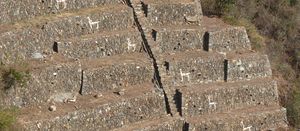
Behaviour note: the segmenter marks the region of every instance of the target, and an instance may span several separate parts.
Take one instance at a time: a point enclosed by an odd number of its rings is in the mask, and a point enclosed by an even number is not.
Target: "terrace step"
[[[123,3],[119,0],[96,0],[80,1],[62,0],[58,0],[36,1],[29,0],[15,1],[11,1],[7,0],[1,2],[0,15],[0,24],[9,23],[10,23],[30,18],[32,18],[43,15],[47,15],[60,13],[63,11],[68,11],[75,10],[83,8],[88,8],[106,5],[114,4],[114,5]]]
[[[190,130],[196,130],[200,131],[209,130],[220,130],[224,131],[241,130],[275,130],[281,128],[286,129],[287,127],[286,109],[278,106],[267,107],[261,106],[255,106],[255,107],[236,110],[232,110],[227,112],[215,114],[205,115],[194,117],[187,118],[187,122],[189,123]]]
[[[249,39],[245,28],[243,27],[234,27],[224,23],[225,22],[218,20],[220,19],[203,17],[203,25],[206,31],[207,31],[204,36],[204,43],[203,47],[206,47],[203,49],[208,51],[223,52],[227,52],[239,50],[239,51],[246,50],[251,50],[251,44]]]
[[[231,53],[227,54],[227,61],[225,62],[227,66],[227,72],[225,78],[228,82],[231,82],[243,80],[249,80],[257,78],[261,78],[268,77],[272,76],[272,72],[269,60],[267,55],[259,54],[261,53],[247,52],[242,52],[238,53]]]
[[[147,35],[149,39],[153,39],[154,43],[151,46],[152,51],[157,55],[165,53],[176,52],[192,50],[199,49],[203,49],[203,39],[202,41],[203,34],[199,26],[178,26],[174,27],[170,26],[162,26],[158,27],[152,27],[152,31],[149,31]]]
[[[121,128],[115,129],[112,131],[182,131],[182,129],[184,126],[184,121],[179,118],[169,117],[158,117],[160,118],[156,118],[148,120],[137,122],[129,125],[125,125],[125,126]]]
[[[251,50],[251,44],[248,37],[245,27],[234,27],[227,24],[217,19],[204,17],[203,25],[204,30],[198,26],[189,25],[187,26],[170,26],[166,25],[149,27],[151,30],[146,33],[151,42],[153,38],[154,43],[151,45],[153,51],[157,54],[169,52],[184,51],[196,49],[201,49],[207,51],[225,53],[235,51],[240,51]]]
[[[153,89],[153,85],[140,85],[141,88],[127,88],[124,95],[118,95],[112,92],[103,93],[99,99],[89,95],[87,96],[79,96],[76,102],[70,103],[59,104],[55,104],[57,110],[51,112],[47,110],[50,105],[46,106],[40,106],[40,108],[34,107],[30,107],[21,109],[20,114],[17,119],[18,124],[22,127],[22,130],[81,130],[83,129],[88,131],[99,130],[109,130],[140,121],[146,120],[166,115],[164,104],[163,96],[161,92],[155,92]]]
[[[211,114],[224,112],[237,109],[251,107],[259,105],[267,106],[266,107],[279,104],[279,101],[276,82],[269,78],[264,79],[257,79],[249,81],[245,81],[232,83],[226,83],[222,82],[216,83],[204,84],[188,85],[177,87],[171,87],[173,90],[173,97],[177,106],[177,109],[183,117],[190,117],[194,116]]]
[[[147,54],[135,53],[136,54],[131,54],[113,57],[109,57],[104,60],[97,60],[85,62],[88,63],[88,68],[84,69],[83,73],[83,77],[82,94],[90,94],[96,91],[97,92],[112,90],[117,90],[123,87],[134,85],[138,85],[146,82],[152,82],[154,71],[151,60],[147,58]]]
[[[153,0],[144,0],[143,2],[145,17],[146,15],[149,25],[149,26],[170,25],[201,25],[202,17],[202,13],[200,4],[198,4],[192,0],[185,0],[181,1],[177,0],[174,1],[168,0],[157,1]]]
[[[100,32],[124,30],[133,27],[134,23],[132,9],[126,6],[122,5],[114,6],[109,6],[78,10],[78,11],[70,13],[66,13],[55,15],[38,17],[34,19],[26,21],[27,22],[17,23],[8,28],[7,26],[0,35],[0,58],[2,62],[6,64],[13,63],[18,60],[20,61],[32,57],[35,52],[40,54],[47,55],[55,52],[53,44],[63,39],[96,33]]]
[[[55,59],[50,61],[44,61],[35,63],[31,62],[32,66],[30,69],[29,77],[23,88],[11,88],[8,90],[9,94],[7,98],[3,100],[3,105],[10,104],[17,106],[37,105],[52,102],[62,102],[66,99],[72,99],[80,93],[85,95],[89,94],[89,95],[107,91],[117,91],[123,88],[138,85],[145,83],[151,83],[153,78],[153,69],[151,61],[144,54],[137,53],[131,54],[119,56],[114,56],[101,59],[81,60],[75,61],[61,62]],[[50,62],[54,61],[54,63]]]
[[[126,29],[128,30],[118,31],[114,31],[110,32],[100,33],[78,37],[77,37],[59,41],[61,42],[56,43],[57,45],[57,49],[59,54],[61,54],[66,57],[71,58],[80,58],[78,59],[87,58],[101,58],[109,56],[125,54],[144,51],[143,50],[142,43],[143,41],[138,30],[134,29]]]
[[[213,82],[224,81],[224,62],[225,56],[221,54],[216,53],[212,53],[201,51],[195,50],[193,51],[178,52],[169,54],[164,54],[157,57],[157,61],[159,69],[160,74],[162,79],[162,83],[166,86],[176,86],[188,84],[192,84],[209,83]]]

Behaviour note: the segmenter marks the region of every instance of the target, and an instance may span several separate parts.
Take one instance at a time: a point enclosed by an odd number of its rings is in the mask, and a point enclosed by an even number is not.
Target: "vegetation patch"
[[[216,16],[221,18],[226,22],[232,25],[244,26],[247,30],[250,39],[252,43],[252,49],[268,54],[272,66],[273,74],[278,80],[284,80],[279,83],[281,103],[283,105],[287,108],[290,124],[295,127],[300,128],[300,54],[300,42],[300,4],[299,0],[201,0],[203,13],[208,16]]]
[[[28,70],[24,70],[18,69],[14,67],[3,67],[3,65],[0,69],[1,79],[2,86],[1,88],[5,91],[9,90],[10,89],[14,88],[18,86],[19,87],[23,87],[25,86],[27,81],[28,81],[29,76],[29,72]]]
[[[16,120],[16,116],[17,116],[18,109],[13,107],[14,108],[4,109],[0,109],[0,129],[1,131],[8,130],[12,129]]]

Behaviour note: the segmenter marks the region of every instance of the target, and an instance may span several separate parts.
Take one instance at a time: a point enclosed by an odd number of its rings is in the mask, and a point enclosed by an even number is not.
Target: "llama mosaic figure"
[[[212,100],[211,96],[208,96],[208,100],[209,108],[213,108],[215,111],[217,107],[217,103],[212,101]]]
[[[244,123],[243,122],[242,120],[241,123],[241,124],[243,128],[243,131],[251,131],[252,126],[245,127]]]
[[[131,38],[127,38],[128,51],[132,50],[135,51],[136,49],[136,44],[132,44],[131,40],[129,39]]]
[[[181,81],[183,82],[184,81],[184,77],[185,77],[189,80],[187,81],[190,81],[190,73],[184,73],[183,74],[182,69],[180,69]]]
[[[99,21],[92,21],[90,17],[87,17],[90,28],[93,29],[93,28],[96,24],[96,29],[99,29]]]

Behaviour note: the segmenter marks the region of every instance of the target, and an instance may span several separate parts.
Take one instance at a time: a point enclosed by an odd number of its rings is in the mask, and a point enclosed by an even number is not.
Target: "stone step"
[[[158,27],[154,27],[148,33],[149,38],[154,40],[155,44],[151,46],[153,51],[157,54],[170,52],[183,51],[198,49],[201,49],[206,51],[215,52],[225,53],[235,51],[251,50],[251,44],[248,38],[245,28],[241,27],[228,27],[212,31],[212,30],[205,32],[197,26],[179,26],[175,27],[165,26]]]
[[[9,94],[4,98],[0,104],[5,105],[11,104],[17,106],[23,106],[45,104],[53,101],[56,102],[62,102],[66,99],[72,99],[80,93],[85,95],[88,94],[95,94],[107,91],[119,91],[126,87],[129,87],[146,83],[151,83],[153,78],[154,71],[153,70],[152,63],[145,54],[135,53],[136,54],[131,54],[119,56],[114,56],[101,59],[96,59],[61,62],[56,59],[49,61],[45,61],[35,63],[30,61],[30,66],[28,77],[23,88],[16,88],[10,87],[8,91]]]
[[[18,60],[20,61],[29,58],[31,58],[34,53],[50,54],[56,51],[53,46],[54,42],[58,42],[63,39],[101,32],[110,31],[117,31],[132,28],[134,24],[133,15],[132,9],[126,6],[122,5],[116,6],[109,6],[78,10],[79,11],[74,12],[48,16],[39,17],[34,19],[12,25],[8,28],[3,29],[0,35],[0,58],[3,63],[12,63]]]
[[[173,87],[173,98],[180,114],[184,117],[190,117],[194,116],[211,114],[224,112],[237,109],[251,107],[259,105],[267,106],[278,105],[279,101],[276,82],[270,78],[266,78],[264,79],[257,79],[249,81],[230,83],[218,82],[220,83],[203,84],[189,85],[177,87]]]
[[[176,86],[188,84],[196,84],[218,82],[223,81],[232,82],[244,80],[249,80],[257,78],[263,78],[272,76],[272,73],[269,61],[267,56],[249,51],[247,52],[233,52],[226,54],[219,53],[213,52],[207,52],[199,50],[193,50],[191,51],[178,52],[168,53],[162,54],[157,56],[157,61],[159,69],[160,74],[162,78],[162,81],[165,86]]]
[[[242,52],[240,53],[233,53],[227,54],[227,61],[225,61],[227,68],[225,78],[228,82],[232,82],[242,80],[248,80],[257,78],[261,78],[268,77],[272,76],[272,72],[269,60],[267,55],[259,54],[261,53],[247,52]]]
[[[157,61],[162,82],[165,86],[177,86],[182,85],[191,84],[210,83],[220,81],[224,81],[224,62],[225,56],[221,54],[216,53],[212,53],[201,51],[191,51],[179,52],[168,54],[164,54],[157,57]]]
[[[82,130],[90,131],[99,130],[109,130],[122,127],[122,126],[141,121],[150,119],[155,118],[166,115],[165,109],[164,98],[162,93],[154,90],[153,85],[141,85],[140,88],[128,88],[123,95],[118,95],[112,92],[103,93],[102,95],[97,98],[90,96],[79,96],[75,103],[73,102],[61,104],[55,104],[56,108],[56,111],[49,111],[48,108],[51,105],[45,106],[24,108],[20,110],[20,114],[17,119],[17,123],[21,126],[22,130]]]
[[[155,44],[151,45],[152,51],[156,54],[168,53],[173,52],[177,52],[190,50],[199,49],[203,49],[203,42],[202,37],[203,39],[203,34],[199,26],[179,26],[175,27],[169,26],[162,26],[158,27],[153,27],[151,31],[149,31],[147,35],[151,37],[148,38],[155,40]]]
[[[101,58],[109,56],[125,54],[136,52],[142,52],[143,50],[142,44],[143,42],[141,35],[139,31],[135,29],[126,29],[128,30],[119,31],[115,31],[96,34],[77,37],[59,41],[59,42],[55,43],[57,46],[57,52],[60,54],[69,58]]]
[[[83,0],[79,1],[65,0],[56,0],[34,1],[30,0],[14,1],[6,0],[1,2],[0,15],[0,24],[6,23],[10,23],[30,18],[32,18],[43,15],[57,14],[62,12],[63,11],[69,11],[84,8],[88,8],[95,7],[103,5],[116,4],[121,4],[123,3],[119,0]]]
[[[181,1],[177,0],[172,1],[170,0],[159,0],[161,1],[153,0],[144,0],[143,3],[144,7],[144,11],[148,20],[150,24],[149,26],[170,25],[200,25],[202,20],[202,12],[201,7],[192,0],[185,0]]]
[[[243,27],[233,27],[216,18],[210,18],[204,17],[203,21],[203,25],[206,31],[207,31],[204,35],[204,40],[203,44],[204,50],[209,51],[223,52],[227,52],[239,50],[239,51],[244,50],[251,50],[251,44],[249,39],[247,33],[246,29]]]
[[[83,84],[82,89],[83,87],[82,94],[91,94],[94,92],[99,92],[111,90],[117,90],[123,87],[134,85],[138,85],[147,82],[152,82],[154,71],[151,60],[147,58],[147,54],[136,53],[134,54],[129,54],[124,57],[124,55],[110,58],[109,57],[104,60],[98,60],[87,62],[88,64],[87,68],[83,72]]]
[[[182,131],[182,130],[184,126],[184,121],[179,118],[169,117],[160,117],[158,118],[153,119],[137,122],[129,125],[125,125],[125,126],[121,128],[115,129],[112,131]]]
[[[229,131],[236,130],[234,131],[243,130],[251,131],[254,130],[256,131],[261,130],[275,130],[279,128],[283,130],[287,130],[287,126],[286,109],[278,106],[266,107],[262,106],[259,106],[255,107],[236,110],[234,110],[227,112],[215,114],[213,114],[187,118],[187,120],[189,124],[189,130],[195,130],[199,131],[210,130],[216,130]]]

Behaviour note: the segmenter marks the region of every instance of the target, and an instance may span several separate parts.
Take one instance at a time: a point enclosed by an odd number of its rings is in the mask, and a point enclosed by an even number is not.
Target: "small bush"
[[[23,71],[15,69],[10,67],[11,68],[2,68],[1,71],[1,75],[2,75],[1,79],[4,87],[2,88],[5,90],[11,89],[13,87],[18,86],[16,85],[23,87],[26,83],[27,80],[29,76],[29,72],[27,71]]]
[[[300,128],[300,80],[299,78],[297,83],[296,81],[296,86],[297,88],[292,95],[293,98],[287,103],[287,115],[290,125],[296,128]]]
[[[16,120],[17,112],[17,108],[12,108],[8,109],[0,109],[0,130],[7,130],[12,127]]]

